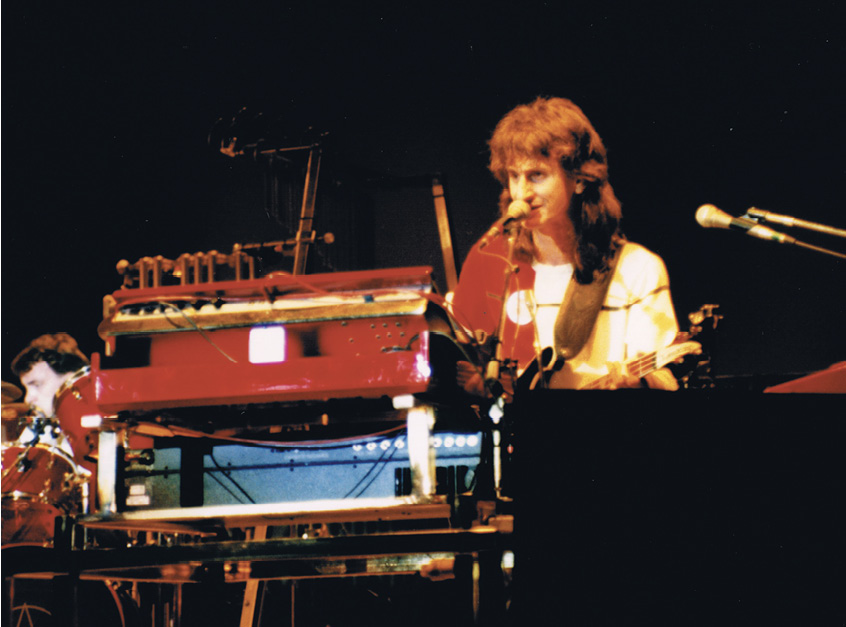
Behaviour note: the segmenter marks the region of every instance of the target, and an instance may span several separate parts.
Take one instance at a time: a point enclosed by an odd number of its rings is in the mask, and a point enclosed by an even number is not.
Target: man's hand
[[[673,374],[668,368],[662,368],[645,375],[644,378],[649,388],[670,391],[675,391],[679,389],[679,385],[677,380]]]
[[[613,390],[618,389],[643,387],[643,382],[651,389],[656,389],[670,391],[674,391],[679,389],[678,383],[671,371],[667,368],[663,368],[652,372],[644,376],[642,380],[633,375],[626,373],[621,364],[613,363],[609,365],[609,374],[605,377],[593,389]]]
[[[591,389],[612,390],[627,388],[636,388],[641,387],[641,382],[639,378],[627,373],[624,369],[621,364],[615,363],[608,364],[609,370],[608,374],[603,377],[590,386]]]
[[[487,391],[485,387],[483,375],[479,368],[470,362],[466,361],[456,361],[456,377],[458,385],[469,394],[483,398],[487,396]]]

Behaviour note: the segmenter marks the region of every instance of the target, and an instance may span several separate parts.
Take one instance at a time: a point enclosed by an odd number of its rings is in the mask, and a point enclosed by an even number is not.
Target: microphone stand
[[[502,436],[501,423],[504,415],[503,406],[503,396],[504,388],[500,380],[504,361],[502,340],[504,333],[507,315],[507,301],[513,275],[520,270],[513,263],[514,252],[519,224],[514,224],[506,230],[508,244],[500,313],[497,329],[491,337],[493,353],[485,368],[484,379],[485,386],[492,394],[494,401],[488,413],[490,420],[489,424],[490,434],[487,446],[483,443],[483,459],[485,455],[484,447],[488,449],[492,464],[492,495],[484,490],[478,490],[483,500],[488,496],[494,496],[498,499],[502,494]]]
[[[32,439],[26,442],[21,442],[23,450],[18,454],[13,463],[8,466],[3,472],[3,480],[15,468],[18,472],[27,473],[33,463],[27,458],[28,452],[38,444],[47,427],[47,419],[41,412],[36,411],[29,429],[33,435]]]
[[[513,263],[513,259],[516,240],[516,233],[508,229],[508,246],[504,276],[500,315],[497,328],[491,339],[493,346],[493,355],[486,365],[485,374],[485,384],[495,397],[501,396],[503,389],[500,381],[503,358],[503,346],[502,339],[504,332],[507,315],[507,303],[512,277],[518,270]],[[520,225],[515,225],[518,229]]]
[[[49,423],[48,422],[48,418],[42,413],[36,410],[33,415],[33,418],[29,428],[33,435],[33,439],[27,443],[24,444],[27,449],[37,445],[40,441],[42,435],[44,435]]]
[[[837,252],[832,250],[821,247],[800,241],[801,240],[797,240],[793,243],[797,246],[825,254],[842,259],[846,259],[846,254]]]
[[[789,227],[801,228],[842,238],[846,238],[846,230],[814,222],[803,220],[789,216],[776,214],[753,207],[749,207],[745,216],[757,222],[768,222],[778,224]],[[811,244],[795,239],[792,243],[797,246],[846,260],[846,254],[835,251]]]
[[[762,210],[755,207],[750,207],[746,213],[749,218],[756,220],[761,220],[790,227],[801,228],[839,237],[846,238],[846,230],[789,216],[781,215]]]

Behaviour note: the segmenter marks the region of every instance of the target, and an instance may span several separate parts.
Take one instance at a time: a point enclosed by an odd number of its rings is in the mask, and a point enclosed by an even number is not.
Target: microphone
[[[792,244],[796,243],[795,238],[775,231],[748,218],[742,217],[733,217],[711,204],[704,204],[697,209],[695,217],[700,226],[707,228],[719,228],[741,230],[754,237],[780,243]]]
[[[488,245],[492,239],[502,234],[506,227],[513,222],[522,220],[529,216],[532,208],[525,201],[519,200],[511,201],[506,213],[499,219],[494,224],[482,238],[478,247],[482,249]]]

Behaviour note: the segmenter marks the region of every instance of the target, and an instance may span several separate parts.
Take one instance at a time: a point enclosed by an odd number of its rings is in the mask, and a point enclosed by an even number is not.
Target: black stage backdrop
[[[115,262],[159,254],[168,257],[290,236],[266,204],[262,160],[226,157],[218,149],[222,137],[238,133],[240,141],[294,142],[311,132],[328,133],[318,192],[318,229],[335,233],[338,242],[323,256],[337,270],[431,264],[442,287],[443,267],[428,179],[437,172],[444,181],[458,264],[495,216],[498,187],[486,170],[486,142],[497,120],[512,107],[542,94],[569,97],[582,106],[609,146],[612,182],[623,203],[628,236],[661,254],[669,267],[676,308],[684,328],[686,313],[705,303],[719,303],[722,316],[712,365],[721,377],[797,376],[845,359],[843,261],[729,232],[699,228],[693,214],[702,203],[712,203],[737,216],[751,206],[840,227],[846,226],[841,209],[844,160],[843,30],[832,2],[777,3],[573,4],[567,2],[471,3],[332,3],[280,2],[5,3],[3,77],[2,346],[3,380],[15,381],[8,363],[30,338],[60,329],[75,335],[85,353],[103,350],[97,334],[102,297],[120,286]],[[844,241],[796,230],[795,237],[844,251]],[[226,126],[243,110],[233,131]]]
[[[843,492],[846,466],[839,449],[846,434],[846,424],[823,395],[758,395],[757,412],[745,411],[750,394],[731,390],[690,391],[682,394],[630,390],[614,392],[540,392],[516,409],[515,486],[515,561],[513,599],[514,625],[688,625],[840,625],[846,615],[842,586],[844,512],[834,496]],[[637,406],[650,406],[650,412],[631,412]]]

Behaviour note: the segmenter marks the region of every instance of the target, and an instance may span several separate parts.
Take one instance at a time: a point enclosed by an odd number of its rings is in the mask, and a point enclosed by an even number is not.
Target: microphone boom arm
[[[748,217],[757,221],[761,220],[789,227],[802,228],[843,238],[846,238],[846,230],[789,216],[777,214],[759,209],[751,206],[746,213]]]
[[[758,219],[765,213],[752,207],[744,217],[733,217],[713,205],[707,204],[699,207],[695,216],[698,223],[705,228],[722,228],[743,231],[749,235],[762,239],[783,244],[790,244],[846,260],[846,254],[803,242],[759,224]]]

